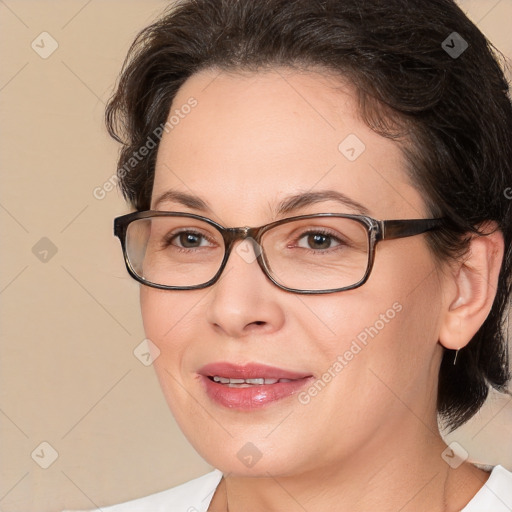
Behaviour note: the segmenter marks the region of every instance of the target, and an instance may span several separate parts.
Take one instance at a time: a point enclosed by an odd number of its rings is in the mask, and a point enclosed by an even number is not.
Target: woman
[[[509,371],[503,322],[510,294],[512,215],[507,189],[512,185],[512,109],[505,79],[487,40],[452,1],[258,0],[184,0],[137,37],[107,110],[109,132],[123,145],[118,172],[123,193],[137,212],[117,219],[114,227],[123,247],[128,270],[139,283],[143,321],[161,386],[175,418],[195,449],[218,470],[182,486],[105,510],[111,512],[144,511],[416,511],[503,511],[512,509],[512,474],[499,465],[488,471],[468,462],[465,448],[456,443],[447,447],[438,430],[438,419],[451,430],[468,421],[482,406],[490,386],[505,392]]]

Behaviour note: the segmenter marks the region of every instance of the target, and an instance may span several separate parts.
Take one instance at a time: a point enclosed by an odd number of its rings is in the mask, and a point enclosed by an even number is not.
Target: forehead
[[[152,202],[169,188],[200,196],[215,208],[221,207],[228,216],[236,211],[258,221],[268,222],[274,205],[288,195],[321,190],[335,190],[366,206],[371,213],[382,218],[399,216],[420,217],[425,208],[419,193],[409,184],[404,157],[397,143],[376,134],[359,118],[356,91],[345,81],[314,72],[302,72],[285,69],[276,69],[263,72],[228,73],[215,70],[204,71],[189,78],[177,93],[170,110],[168,129],[163,135],[158,152]]]

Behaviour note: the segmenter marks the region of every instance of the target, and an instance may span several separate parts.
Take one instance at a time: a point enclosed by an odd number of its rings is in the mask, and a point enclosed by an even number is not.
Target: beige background
[[[103,109],[127,50],[136,33],[157,16],[168,2],[155,0],[78,0],[56,1],[0,0],[0,122],[0,219],[2,256],[0,268],[1,338],[0,439],[2,454],[0,472],[0,509],[6,512],[47,512],[70,508],[90,508],[131,499],[172,486],[210,470],[182,436],[168,411],[151,367],[144,366],[132,353],[144,338],[138,304],[138,286],[125,272],[118,242],[112,235],[112,218],[128,211],[117,190],[108,191],[100,201],[92,192],[106,183],[115,171],[117,147],[107,136],[102,123]],[[483,412],[462,430],[449,437],[466,447],[472,459],[512,467],[512,408],[510,398],[499,397],[487,404]],[[481,29],[507,56],[512,56],[512,41],[509,24],[512,17],[512,0],[474,0],[461,3]],[[59,47],[45,60],[31,47],[32,41],[39,52],[50,50],[52,41],[41,32],[48,32]],[[47,470],[39,466],[50,461],[52,449],[39,443],[48,442],[59,456]]]

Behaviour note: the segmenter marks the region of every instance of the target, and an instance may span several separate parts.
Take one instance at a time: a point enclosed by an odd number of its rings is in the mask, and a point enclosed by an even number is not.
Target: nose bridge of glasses
[[[232,252],[234,246],[237,242],[241,242],[236,247],[235,252],[247,263],[251,263],[256,260],[259,260],[262,251],[259,244],[259,240],[261,228],[241,227],[236,228],[226,228],[223,234],[225,243],[225,261],[226,263]]]
[[[224,233],[223,233],[226,246],[232,246],[235,242],[240,240],[242,241],[250,238],[254,238],[256,236],[255,229],[245,226],[246,227],[225,228]]]

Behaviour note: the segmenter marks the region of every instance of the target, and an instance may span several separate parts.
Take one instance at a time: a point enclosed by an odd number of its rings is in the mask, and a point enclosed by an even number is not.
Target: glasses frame
[[[378,220],[368,216],[355,214],[321,213],[290,217],[257,227],[239,227],[227,228],[206,217],[191,213],[148,210],[123,215],[114,219],[114,235],[119,238],[122,247],[125,264],[129,274],[140,283],[154,288],[168,290],[189,290],[206,288],[216,283],[224,270],[235,243],[240,240],[253,239],[262,250],[256,252],[256,259],[261,269],[268,279],[278,287],[286,291],[301,294],[323,294],[339,292],[357,288],[363,285],[369,278],[374,262],[376,245],[379,241],[398,239],[416,235],[440,228],[443,224],[443,218],[426,219]],[[368,263],[364,276],[356,283],[346,287],[323,290],[305,290],[286,287],[278,282],[271,274],[260,242],[263,234],[277,226],[297,220],[323,217],[331,217],[351,219],[357,221],[366,228],[368,239]],[[126,247],[126,235],[129,224],[137,220],[158,217],[174,217],[186,217],[202,221],[210,225],[220,232],[225,244],[225,253],[219,269],[211,279],[203,284],[190,286],[175,286],[163,285],[146,280],[135,272],[129,260]]]

